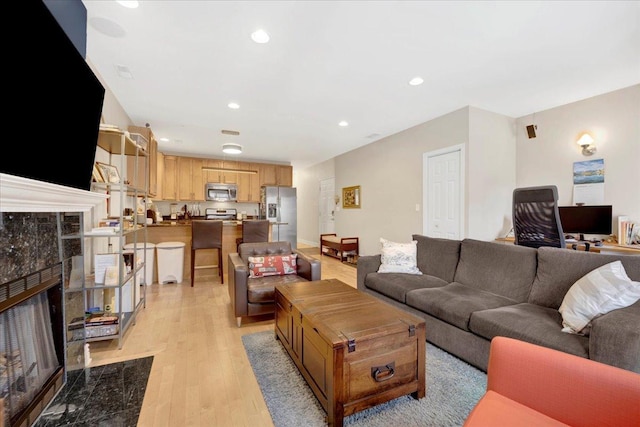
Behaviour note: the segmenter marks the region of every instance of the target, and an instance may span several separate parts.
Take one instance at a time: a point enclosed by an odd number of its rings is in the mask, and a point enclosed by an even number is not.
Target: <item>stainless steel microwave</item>
[[[229,202],[233,202],[237,201],[237,184],[211,183],[207,183],[205,186],[205,199],[208,201]]]

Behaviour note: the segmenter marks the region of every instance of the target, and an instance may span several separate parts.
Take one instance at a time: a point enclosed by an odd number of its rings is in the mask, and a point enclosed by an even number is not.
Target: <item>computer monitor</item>
[[[559,214],[564,234],[580,234],[579,240],[584,240],[584,234],[601,235],[609,235],[612,231],[612,205],[601,205],[597,206],[559,206]]]

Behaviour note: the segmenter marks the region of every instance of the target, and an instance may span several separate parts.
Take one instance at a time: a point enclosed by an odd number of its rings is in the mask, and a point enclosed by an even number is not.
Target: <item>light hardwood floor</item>
[[[272,315],[255,320],[243,319],[243,326],[238,328],[230,306],[227,284],[221,284],[217,276],[213,275],[196,280],[194,288],[186,281],[180,284],[152,285],[147,287],[147,305],[140,312],[134,325],[127,332],[120,350],[115,340],[90,343],[91,367],[152,355],[154,359],[140,416],[137,426],[249,426],[253,427],[274,426],[242,344],[241,335],[275,329]],[[322,262],[322,278],[336,278],[356,288],[356,268],[329,257],[316,255]],[[310,248],[306,244],[299,248]]]

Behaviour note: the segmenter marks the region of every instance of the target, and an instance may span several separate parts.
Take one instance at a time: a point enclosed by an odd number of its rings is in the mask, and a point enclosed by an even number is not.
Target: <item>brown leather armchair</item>
[[[279,241],[275,242],[245,243],[240,244],[238,253],[228,253],[228,289],[232,307],[237,321],[237,327],[241,326],[242,317],[258,316],[275,312],[275,299],[274,294],[275,286],[279,284],[321,280],[321,262],[292,249],[289,242]],[[297,253],[297,274],[249,278],[249,268],[248,257],[275,255],[286,255]]]

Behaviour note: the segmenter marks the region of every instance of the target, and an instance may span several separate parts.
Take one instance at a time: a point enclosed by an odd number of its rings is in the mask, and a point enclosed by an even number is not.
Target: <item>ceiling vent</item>
[[[238,136],[240,134],[239,131],[227,130],[222,130],[221,132],[222,134]]]

